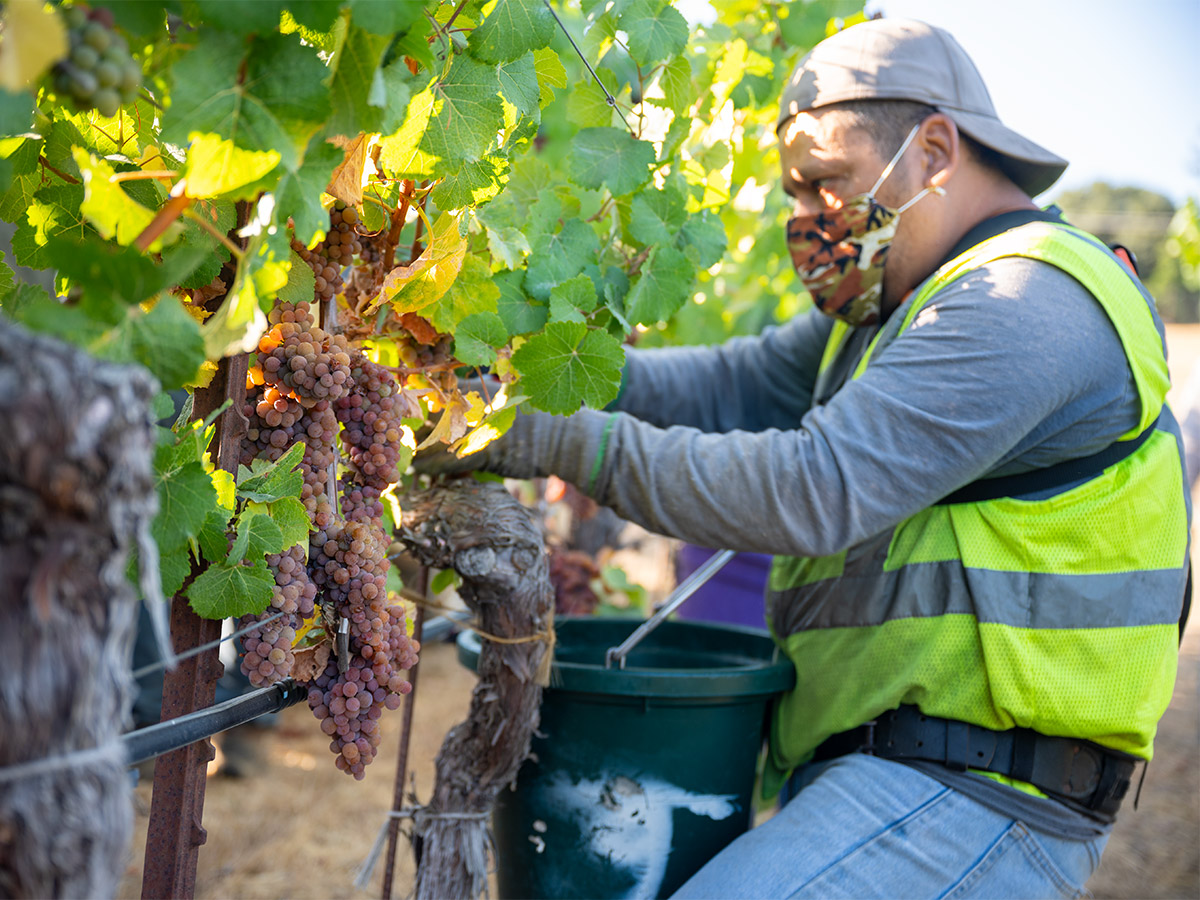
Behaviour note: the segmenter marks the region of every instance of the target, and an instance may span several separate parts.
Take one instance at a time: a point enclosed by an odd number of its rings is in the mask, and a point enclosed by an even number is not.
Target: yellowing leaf
[[[444,212],[433,225],[429,235],[429,244],[423,253],[409,266],[396,266],[385,278],[379,295],[367,313],[385,301],[389,301],[397,313],[420,312],[438,301],[452,286],[462,267],[467,248],[467,239],[459,233],[457,218]]]
[[[185,171],[187,195],[194,198],[209,198],[228,194],[238,199],[248,199],[258,192],[255,188],[246,196],[237,191],[259,181],[277,166],[281,157],[276,150],[260,151],[247,150],[236,147],[231,140],[225,139],[216,134],[193,134],[187,154],[187,165]]]
[[[343,161],[334,171],[326,192],[350,206],[359,207],[362,203],[363,173],[367,162],[369,148],[378,135],[364,133],[349,141],[335,139],[330,142],[342,147],[345,153]]]
[[[219,359],[225,356],[254,350],[268,323],[259,305],[253,278],[243,277],[239,272],[239,278],[234,290],[229,291],[219,310],[202,325],[206,354],[211,359]]]
[[[445,443],[452,443],[456,441],[467,433],[469,426],[467,414],[470,409],[470,402],[460,394],[456,394],[446,405],[442,414],[433,430],[417,447],[419,451],[440,442]]]
[[[39,0],[10,0],[5,6],[3,18],[3,40],[0,44],[0,87],[14,93],[25,89],[38,80],[53,63],[66,56],[68,51],[65,26],[56,11]]]
[[[192,389],[208,387],[217,371],[217,366],[214,362],[206,360],[198,370],[195,378],[191,381],[183,385],[183,387]]]

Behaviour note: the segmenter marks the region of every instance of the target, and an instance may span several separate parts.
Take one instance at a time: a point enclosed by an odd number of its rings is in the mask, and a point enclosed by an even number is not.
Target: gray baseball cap
[[[798,113],[843,101],[875,99],[909,100],[928,104],[952,119],[963,133],[998,153],[1005,173],[1032,197],[1048,189],[1064,172],[1068,162],[1001,124],[982,78],[963,48],[946,31],[912,19],[884,18],[856,24],[820,42],[797,64],[783,92],[777,129]]]

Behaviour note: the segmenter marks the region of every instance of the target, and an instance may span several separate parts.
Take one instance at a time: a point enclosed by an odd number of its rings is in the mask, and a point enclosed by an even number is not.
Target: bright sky
[[[1200,0],[877,0],[868,0],[867,13],[881,11],[888,17],[913,17],[949,30],[972,58],[986,82],[1002,122],[1071,162],[1069,169],[1044,199],[1051,201],[1060,190],[1085,186],[1096,180],[1141,186],[1164,193],[1178,204],[1190,196],[1200,199]]]

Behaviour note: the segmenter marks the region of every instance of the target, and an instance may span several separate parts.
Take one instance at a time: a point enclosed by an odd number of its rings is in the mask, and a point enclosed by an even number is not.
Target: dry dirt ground
[[[200,853],[196,896],[202,898],[379,898],[383,867],[382,859],[364,891],[351,884],[391,806],[401,714],[385,716],[381,752],[360,783],[334,769],[327,741],[304,704],[283,712],[276,728],[261,730],[256,739],[262,759],[255,776],[239,779],[212,777],[208,782],[204,818],[209,840]],[[1161,723],[1154,762],[1149,766],[1136,812],[1128,801],[1089,889],[1099,898],[1200,898],[1200,625],[1195,618],[1182,647],[1178,679],[1171,707]],[[418,798],[429,797],[434,758],[447,730],[465,716],[475,676],[458,664],[453,644],[427,644],[422,653],[410,759]],[[139,897],[150,796],[148,781],[136,788],[137,828],[120,897]],[[1200,353],[1200,327],[1175,326],[1169,332],[1173,380],[1181,386]],[[413,866],[408,845],[402,839],[397,857],[394,896],[405,897],[412,885]],[[662,554],[652,561],[661,570]]]

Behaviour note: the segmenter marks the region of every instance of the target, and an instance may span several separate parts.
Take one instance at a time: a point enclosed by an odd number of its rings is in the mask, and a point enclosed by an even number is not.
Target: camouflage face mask
[[[892,171],[917,133],[919,125],[914,127],[872,188],[866,193],[849,199],[836,209],[829,209],[813,215],[792,216],[787,223],[787,244],[797,273],[819,309],[826,314],[855,326],[873,324],[880,319],[884,267],[899,215],[931,191],[943,193],[941,188],[925,188],[898,209],[893,209],[878,203],[875,194]]]

